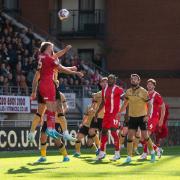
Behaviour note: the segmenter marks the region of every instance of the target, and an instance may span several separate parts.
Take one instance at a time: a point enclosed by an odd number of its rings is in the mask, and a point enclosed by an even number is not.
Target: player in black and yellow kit
[[[123,124],[120,129],[119,133],[120,143],[120,152],[121,150],[122,145],[124,145],[125,139],[128,133],[128,123],[129,119],[128,112],[128,106],[126,109],[126,114],[125,112]],[[138,131],[137,129],[135,136],[133,140],[133,150],[134,154],[139,155],[140,155],[139,151],[138,150],[138,145],[140,141],[141,133],[140,129],[138,127]]]
[[[79,127],[78,133],[76,139],[77,137],[77,140],[75,144],[75,150],[74,157],[79,157],[81,153],[80,151],[81,145],[81,140],[87,136],[88,138],[87,145],[90,147],[96,152],[98,151],[98,149],[95,143],[91,143],[91,137],[89,137],[89,131],[90,125],[95,114],[94,110],[93,109],[92,104],[89,106],[88,106],[84,114],[82,122]]]
[[[40,149],[41,155],[37,162],[45,162],[46,160],[47,140],[47,136],[45,132],[46,132],[47,126],[46,120],[44,118],[43,124],[41,130],[41,139],[40,137],[41,145]],[[66,162],[70,160],[68,156],[68,154],[65,146],[61,140],[60,139],[56,139],[54,140],[55,144],[59,149],[60,154],[63,155],[63,162]],[[67,112],[68,108],[67,104],[66,99],[63,93],[59,92],[59,94],[56,94],[57,98],[59,99],[62,104],[62,113],[63,115]],[[62,122],[60,118],[56,118],[55,121],[55,127],[56,131],[60,133],[62,131],[62,127],[61,126]],[[60,117],[62,117],[61,115]],[[56,115],[57,117],[57,114]]]
[[[89,133],[89,137],[94,141],[92,141],[89,142],[91,143],[95,142],[95,143],[97,146],[99,150],[100,146],[100,141],[97,133],[98,131],[101,132],[102,128],[102,123],[104,115],[104,106],[98,114],[97,119],[93,118],[90,126]],[[99,92],[95,93],[92,94],[93,102],[92,106],[95,112],[97,111],[101,103],[102,99],[102,91],[97,91]],[[100,85],[103,90],[107,84],[108,79],[107,77],[103,77],[100,82]]]
[[[155,162],[155,153],[153,149],[153,144],[148,134],[147,127],[147,122],[149,118],[151,111],[151,104],[149,100],[150,100],[148,93],[144,88],[139,85],[140,83],[140,76],[136,74],[132,74],[131,77],[131,85],[132,87],[127,90],[125,96],[125,100],[121,109],[120,112],[123,112],[126,108],[128,105],[128,114],[129,118],[128,127],[128,137],[127,148],[128,156],[125,162],[125,163],[129,163],[132,161],[131,156],[132,158],[133,146],[133,139],[139,127],[141,130],[141,135],[146,141],[151,154],[151,162]]]

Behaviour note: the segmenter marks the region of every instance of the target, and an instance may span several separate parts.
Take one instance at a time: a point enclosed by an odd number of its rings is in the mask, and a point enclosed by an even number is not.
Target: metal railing
[[[0,120],[0,127],[30,127],[31,125],[31,121],[29,120]]]
[[[13,119],[15,120],[0,120],[0,127],[30,127],[32,122],[31,120],[19,120]],[[70,127],[74,126],[73,127],[79,126],[79,124],[80,124],[82,120],[81,119],[77,120],[73,119],[68,119],[68,126]]]
[[[61,90],[60,88],[60,90],[65,93],[76,93],[76,97],[81,98],[86,97],[90,97],[93,92],[97,92],[98,91],[98,87],[96,86],[90,86],[92,87],[88,90],[86,90],[85,86],[78,85],[80,86],[66,86],[66,88]],[[30,87],[24,88],[26,89],[15,86],[7,86],[9,87],[0,86],[0,95],[16,95],[14,96],[18,95],[29,96],[31,94],[32,90],[32,88]]]
[[[62,45],[60,41],[59,42],[55,36],[59,36],[60,34],[61,39],[66,37],[67,36],[71,36],[71,38],[74,36],[87,36],[100,37],[104,37],[105,29],[105,11],[103,10],[97,9],[93,11],[87,11],[89,12],[84,11],[74,10],[69,10],[70,12],[70,17],[65,21],[61,22],[58,18],[58,10],[52,10],[50,13],[49,17],[50,23],[49,32],[47,32],[41,29],[28,20],[21,16],[21,11],[16,9],[7,9],[5,8],[1,10],[10,16],[16,19],[23,24],[28,27],[32,28],[33,31],[37,33],[42,35],[45,39],[48,39],[54,42],[57,46],[61,46]]]
[[[51,11],[50,16],[50,28],[49,32],[54,35],[60,35],[61,39],[70,36],[70,37],[77,36],[88,36],[103,37],[103,36],[105,32],[105,28],[104,24],[105,18],[105,14],[104,10],[97,9],[93,11],[68,10],[70,11],[70,16],[66,21],[60,22],[57,15],[58,14],[58,10],[55,10]]]
[[[10,86],[4,87],[6,86],[0,86],[0,95],[16,95],[14,96],[18,95],[29,96],[31,94],[32,90],[32,89],[31,87],[23,88],[16,86]]]

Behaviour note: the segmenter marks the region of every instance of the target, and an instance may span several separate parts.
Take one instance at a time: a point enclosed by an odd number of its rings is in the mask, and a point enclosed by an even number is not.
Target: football
[[[60,11],[59,9],[58,16],[61,21],[68,18],[70,14],[68,10],[66,9],[61,9]]]

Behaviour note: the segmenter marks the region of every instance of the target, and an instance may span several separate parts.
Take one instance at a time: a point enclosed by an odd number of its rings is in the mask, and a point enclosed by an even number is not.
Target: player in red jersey
[[[46,109],[47,121],[47,128],[46,132],[48,136],[52,137],[57,139],[57,138],[61,137],[61,133],[60,135],[55,129],[55,120],[56,104],[55,99],[56,101],[56,91],[54,81],[54,69],[56,69],[59,71],[64,71],[64,67],[59,64],[58,59],[60,57],[64,55],[71,47],[71,45],[66,46],[64,49],[56,53],[53,53],[53,44],[49,42],[44,42],[41,44],[40,51],[39,60],[38,65],[39,63],[41,67],[40,72],[39,91],[40,94],[46,104],[47,110]],[[66,69],[66,73],[77,75],[81,77],[84,75],[80,72],[72,71],[68,69]]]
[[[104,107],[105,107],[105,112],[102,124],[101,143],[100,152],[97,158],[99,160],[103,159],[105,156],[105,148],[108,138],[108,130],[111,130],[111,134],[113,137],[114,138],[115,154],[111,160],[116,160],[120,158],[119,149],[119,137],[117,131],[117,130],[119,126],[119,122],[116,118],[118,111],[119,113],[120,104],[120,100],[121,96],[123,93],[123,89],[116,85],[116,79],[115,75],[112,75],[112,74],[108,76],[108,84],[102,91],[102,101],[96,113],[95,118],[97,118],[97,116],[100,110]]]
[[[159,93],[155,91],[156,81],[153,79],[149,79],[147,82],[147,88],[150,99],[150,101],[152,105],[151,114],[148,121],[148,131],[149,135],[154,134],[157,127],[158,126],[162,126],[165,114],[165,105],[163,101],[163,99]],[[147,143],[142,142],[144,150],[143,154],[141,155],[140,159],[146,159],[147,157]],[[161,157],[161,152],[159,148],[154,144],[153,145],[154,150],[157,152],[158,157]]]
[[[169,112],[169,107],[166,103],[165,106],[165,114],[162,126],[161,125],[160,123],[156,128],[155,133],[154,131],[155,137],[155,142],[157,146],[161,149],[161,151],[163,151],[162,148],[160,148],[160,140],[165,139],[163,138],[167,137],[168,133],[167,120],[168,122]]]

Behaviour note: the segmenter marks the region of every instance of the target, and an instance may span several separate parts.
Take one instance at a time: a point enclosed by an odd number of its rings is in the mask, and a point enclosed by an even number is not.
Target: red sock
[[[47,128],[50,128],[55,129],[55,112],[53,112],[46,110],[47,120]]]
[[[147,153],[147,144],[146,142],[143,146],[143,152],[146,153]]]
[[[105,147],[108,140],[108,135],[106,134],[102,134],[101,137],[101,145],[100,150],[103,151],[105,150]]]
[[[114,139],[114,143],[115,151],[119,151],[120,149],[119,145],[120,147],[119,142],[119,137],[116,131],[111,131],[111,135],[112,135]]]
[[[156,151],[158,148],[154,143],[153,145],[153,149]]]
[[[143,147],[143,152],[146,153],[147,153],[147,143],[144,139],[143,141],[140,141]]]

